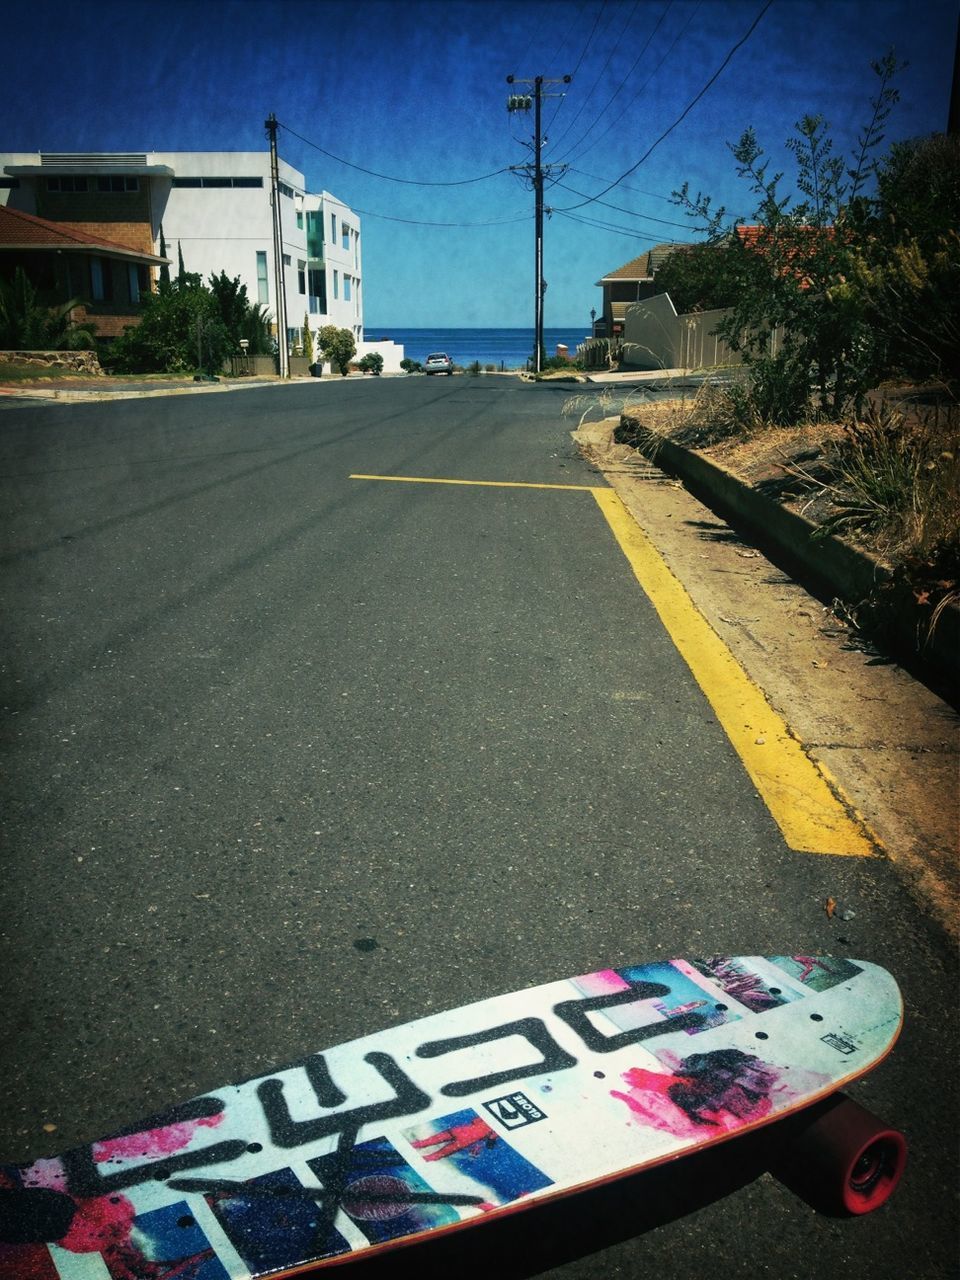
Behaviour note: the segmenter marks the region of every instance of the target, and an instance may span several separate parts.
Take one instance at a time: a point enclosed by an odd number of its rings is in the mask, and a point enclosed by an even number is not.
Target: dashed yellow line
[[[824,768],[806,755],[802,746],[694,604],[613,489],[588,486],[539,484],[356,474],[352,479],[474,486],[566,490],[592,493],[638,582],[653,605],[668,634],[708,700],[726,734],[790,848],[807,853],[868,857],[877,855],[880,845]]]

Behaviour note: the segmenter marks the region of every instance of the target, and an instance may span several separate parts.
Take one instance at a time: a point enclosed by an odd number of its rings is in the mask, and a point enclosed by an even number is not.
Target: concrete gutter
[[[692,495],[742,533],[812,592],[828,603],[838,600],[853,609],[862,608],[881,588],[890,606],[871,636],[890,650],[897,659],[957,705],[960,692],[957,679],[960,650],[960,607],[953,605],[943,610],[930,634],[930,611],[920,608],[908,588],[895,583],[892,567],[837,537],[820,534],[814,523],[760,493],[732,472],[702,455],[663,438],[637,450],[662,470],[680,480]],[[605,457],[610,463],[636,451],[631,446],[615,444],[613,437],[614,425],[608,420],[571,433],[603,470]]]

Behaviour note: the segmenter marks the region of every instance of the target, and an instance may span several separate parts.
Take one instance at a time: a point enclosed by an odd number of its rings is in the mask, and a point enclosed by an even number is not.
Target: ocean
[[[534,328],[390,328],[364,324],[364,336],[367,341],[390,339],[403,346],[405,357],[422,362],[429,353],[442,352],[448,354],[456,365],[466,366],[478,360],[482,367],[488,364],[507,369],[524,368],[534,352]],[[571,356],[575,356],[577,346],[589,336],[589,325],[582,328],[544,328],[544,344],[547,357],[555,356],[557,344],[566,344]]]

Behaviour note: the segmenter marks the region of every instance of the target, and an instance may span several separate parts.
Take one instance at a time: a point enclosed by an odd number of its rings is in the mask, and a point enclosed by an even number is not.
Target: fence
[[[669,294],[665,293],[639,302],[628,308],[625,316],[621,367],[640,370],[675,369],[690,370],[742,363],[742,355],[716,334],[717,325],[731,312],[725,309],[678,315]],[[777,328],[770,337],[770,355],[776,355],[783,340],[783,328]]]

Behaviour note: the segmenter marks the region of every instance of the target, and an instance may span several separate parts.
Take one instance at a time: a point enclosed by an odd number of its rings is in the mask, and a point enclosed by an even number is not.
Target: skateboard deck
[[[28,1280],[246,1280],[335,1266],[435,1234],[478,1223],[675,1159],[796,1113],[865,1074],[890,1051],[900,1031],[903,1003],[892,975],[867,961],[810,956],[684,958],[610,969],[484,1000],[330,1048],[268,1075],[216,1090],[58,1157],[0,1169],[0,1276]],[[830,1158],[867,1189],[863,1209],[880,1202],[902,1166],[902,1138],[886,1136],[879,1157],[859,1137]]]

